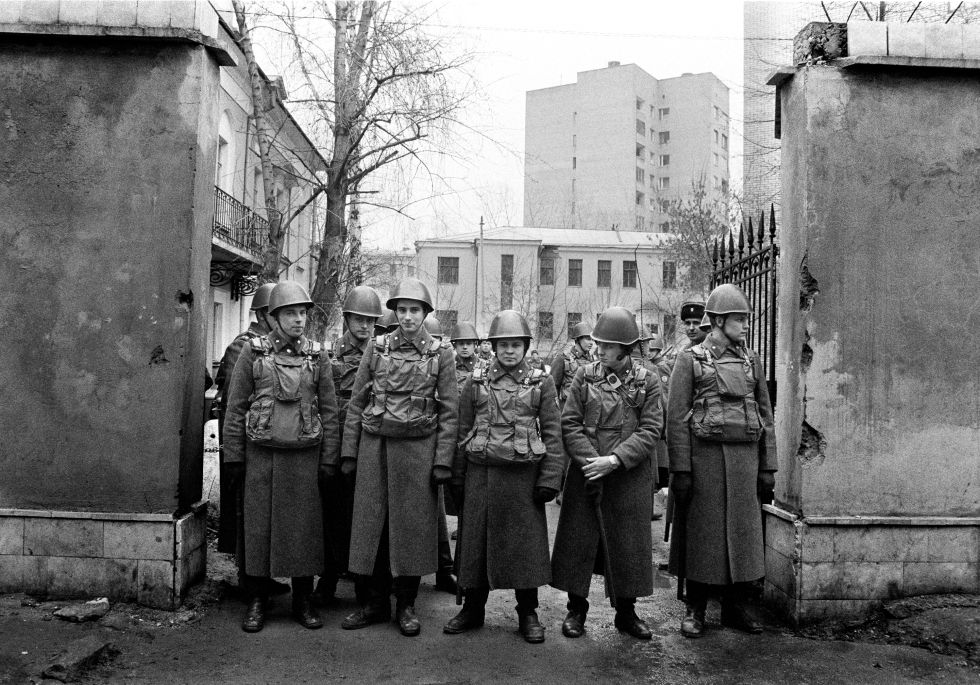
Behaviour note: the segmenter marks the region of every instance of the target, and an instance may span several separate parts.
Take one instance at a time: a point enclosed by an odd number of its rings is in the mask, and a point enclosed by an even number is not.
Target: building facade
[[[256,285],[256,276],[262,269],[264,248],[268,243],[268,220],[264,196],[262,172],[254,122],[251,90],[245,57],[237,43],[237,32],[222,21],[218,25],[236,60],[236,65],[220,68],[218,146],[214,180],[214,198],[215,210],[212,235],[211,285],[208,304],[207,352],[211,370],[215,371],[228,344],[249,325],[251,297]],[[287,95],[282,80],[262,76],[270,106],[265,113],[276,133],[272,148],[275,194],[278,209],[284,217],[290,217],[308,201],[313,189],[310,180],[325,172],[326,162],[282,103]],[[280,278],[295,280],[312,290],[317,256],[311,250],[321,218],[317,202],[311,202],[288,224],[282,252]]]
[[[647,232],[665,231],[668,218],[662,209],[665,202],[690,192],[692,183],[700,181],[723,197],[729,191],[729,89],[711,72],[658,80],[636,65],[610,62],[607,68],[578,73],[576,83],[529,91],[526,98],[524,225],[607,230],[614,226],[620,230]]]
[[[417,241],[417,276],[431,286],[438,318],[447,329],[458,321],[472,321],[483,335],[496,311],[513,308],[527,317],[534,335],[533,347],[546,356],[557,353],[568,341],[571,327],[583,320],[593,325],[601,312],[611,305],[625,306],[635,313],[642,330],[664,336],[668,343],[680,342],[676,316],[687,295],[678,288],[677,264],[664,258],[663,234],[649,232],[507,227],[486,230],[486,233]]]

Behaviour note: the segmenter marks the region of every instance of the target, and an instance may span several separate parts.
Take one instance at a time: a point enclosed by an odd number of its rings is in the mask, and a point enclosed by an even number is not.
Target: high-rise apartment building
[[[623,230],[664,231],[667,218],[662,209],[664,202],[690,192],[693,183],[703,179],[706,186],[723,197],[729,190],[729,89],[711,72],[658,80],[636,65],[611,62],[606,68],[578,73],[576,83],[529,91],[526,98],[524,225],[608,230],[614,226]]]

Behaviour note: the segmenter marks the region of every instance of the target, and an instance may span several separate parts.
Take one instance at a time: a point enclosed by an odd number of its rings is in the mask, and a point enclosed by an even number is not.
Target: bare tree
[[[715,241],[728,234],[733,224],[729,215],[729,200],[712,192],[706,187],[705,178],[692,181],[690,194],[667,201],[666,210],[670,225],[670,236],[666,243],[665,257],[678,266],[677,285],[684,291],[706,293],[709,288],[713,266],[712,257]]]
[[[360,236],[351,230],[350,211],[353,197],[359,206],[393,206],[391,188],[369,188],[382,168],[408,164],[425,171],[425,152],[439,149],[448,140],[447,129],[454,124],[473,90],[463,71],[471,56],[451,54],[451,39],[427,33],[425,10],[374,0],[305,3],[279,2],[268,12],[272,27],[285,37],[290,56],[290,68],[302,84],[290,102],[304,111],[304,118],[310,122],[315,138],[323,140],[329,162],[325,180],[313,191],[326,197],[326,213],[312,298],[317,306],[312,315],[314,335],[320,335],[337,318],[337,306],[346,278],[352,276],[348,262],[356,257]],[[332,34],[329,44],[323,37]]]

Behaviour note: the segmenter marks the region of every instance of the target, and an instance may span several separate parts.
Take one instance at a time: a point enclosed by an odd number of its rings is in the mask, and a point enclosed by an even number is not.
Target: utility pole
[[[484,237],[484,219],[481,215],[479,225],[479,237],[477,243],[477,277],[476,290],[475,313],[475,323],[477,331],[486,336],[487,332],[484,328],[483,299],[484,297],[484,251],[483,247]]]

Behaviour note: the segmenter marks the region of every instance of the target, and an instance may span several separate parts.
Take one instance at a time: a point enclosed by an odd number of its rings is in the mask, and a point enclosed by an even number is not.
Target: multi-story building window
[[[623,265],[623,288],[637,288],[637,265],[636,261],[628,261],[624,260]]]
[[[646,231],[646,221],[645,217],[639,215],[636,216],[635,225],[637,231]]]
[[[646,127],[645,122],[639,119],[636,119],[636,133],[640,135],[646,135]]]
[[[667,345],[671,343],[676,333],[676,315],[672,314],[664,314],[664,344]]]
[[[663,120],[669,115],[670,111],[669,107],[658,108],[658,119]]]
[[[568,268],[568,286],[577,287],[581,287],[582,283],[582,277],[583,259],[569,259]]]
[[[670,190],[670,177],[658,177],[658,190]]]
[[[642,144],[637,144],[635,149],[636,151],[636,157],[642,160],[644,157],[645,152],[645,148]]]
[[[645,179],[645,172],[643,168],[637,167],[635,177],[636,175],[636,183],[643,183]]]
[[[642,206],[643,202],[644,202],[645,196],[642,192],[636,192],[635,204],[639,206]]]
[[[642,110],[644,105],[644,101],[640,98],[636,98],[636,108],[637,112]]]
[[[721,145],[722,149],[727,150],[728,150],[728,137],[726,134],[722,134],[721,137]]]
[[[717,129],[715,130],[714,131],[714,140],[716,144],[720,143],[719,135],[719,131]]]
[[[670,155],[661,154],[663,155],[659,155],[658,165],[661,167],[669,166],[670,162]]]
[[[455,257],[438,257],[437,280],[438,284],[459,284],[459,258]]]
[[[665,288],[676,288],[676,262],[667,260],[662,263],[662,286]]]
[[[670,131],[662,131],[658,133],[659,137],[659,144],[668,144],[670,141]]]
[[[553,286],[555,283],[555,261],[553,257],[543,257],[540,259],[539,270],[539,284],[543,286],[546,285]]]
[[[664,221],[666,222],[662,222],[659,226],[660,232],[665,233],[669,233],[670,231],[670,222],[668,221]]]
[[[567,312],[567,336],[569,340],[573,340],[573,327],[582,321],[582,314],[577,312]]]
[[[577,160],[575,156],[573,156],[572,159],[572,168],[573,170],[577,168]]]
[[[537,315],[538,331],[538,335],[539,339],[553,339],[554,334],[553,330],[554,322],[554,313],[550,311],[538,311]]]
[[[445,339],[448,339],[451,333],[452,329],[458,322],[458,310],[436,310],[434,313],[435,317],[440,321],[442,331]]]
[[[662,198],[659,202],[659,208],[662,213],[668,213],[670,209],[670,201]]]
[[[611,260],[598,260],[597,279],[597,287],[607,288],[611,287]]]
[[[513,309],[513,287],[514,265],[514,255],[510,254],[502,254],[501,259],[500,279],[501,287],[501,309]]]
[[[728,193],[729,185],[728,180],[724,179],[722,179],[720,184],[721,190],[722,193],[726,194]]]

